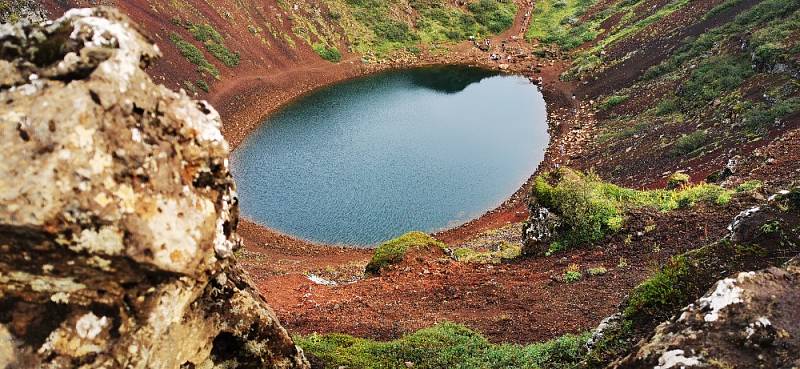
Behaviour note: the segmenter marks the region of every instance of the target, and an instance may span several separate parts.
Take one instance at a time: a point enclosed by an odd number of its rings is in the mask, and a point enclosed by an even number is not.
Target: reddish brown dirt
[[[629,85],[643,74],[647,69],[661,61],[671,53],[686,37],[699,35],[708,30],[728,22],[740,13],[756,4],[758,0],[748,0],[740,2],[703,21],[702,16],[723,0],[704,0],[693,2],[682,9],[667,16],[659,22],[655,22],[646,27],[642,31],[615,43],[606,52],[605,60],[621,59],[630,53],[637,52],[637,57],[630,58],[610,67],[600,75],[596,76],[581,91],[581,97],[590,97],[609,93]],[[654,11],[659,8],[649,8]]]
[[[503,265],[468,265],[430,257],[410,262],[379,277],[333,287],[313,284],[303,274],[342,269],[355,272],[371,257],[371,251],[328,247],[292,238],[243,220],[238,229],[245,246],[239,259],[283,322],[293,333],[342,332],[367,337],[386,339],[446,320],[467,324],[498,342],[530,342],[590,328],[614,310],[626,292],[674,254],[698,246],[721,235],[732,216],[751,203],[736,201],[728,207],[663,214],[641,213],[631,217],[626,230],[599,246],[552,257],[526,259]],[[233,10],[233,20],[221,20],[217,8],[240,9],[232,0],[198,2],[198,12],[180,16],[195,21],[209,20],[224,25],[230,48],[243,51],[243,63],[235,69],[221,68],[222,80],[214,82],[210,95],[199,95],[210,100],[223,115],[223,132],[235,148],[267,115],[286,102],[312,90],[341,80],[408,64],[362,65],[358,56],[348,55],[337,65],[322,61],[307,46],[291,50],[264,47],[240,26],[249,17],[271,17],[274,0],[247,5],[248,15]],[[508,70],[544,79],[543,90],[548,103],[552,143],[541,169],[572,162],[587,169],[596,165],[580,152],[590,133],[595,118],[571,98],[574,91],[594,95],[616,87],[602,84],[616,77],[623,85],[637,78],[639,71],[661,59],[674,44],[675,37],[666,45],[659,39],[642,41],[651,50],[659,50],[652,59],[642,58],[640,64],[610,70],[603,82],[581,87],[557,80],[566,63],[562,61],[523,60],[511,64]],[[528,213],[523,201],[528,189],[526,185],[501,207],[463,226],[436,235],[450,244],[465,240],[483,231],[525,219]],[[187,37],[184,30],[173,25],[169,16],[155,12],[145,1],[129,1],[116,3],[162,45],[172,30]],[[172,47],[162,47],[165,56],[151,71],[155,78],[174,88],[197,77],[194,68]],[[466,42],[442,57],[425,57],[409,64],[462,63],[499,67]],[[507,40],[506,48],[527,50],[529,46],[512,39],[523,31],[530,2],[518,0],[521,10],[512,29],[493,40],[497,51],[501,40]],[[573,262],[583,268],[603,265],[610,273],[569,285],[560,280],[565,267]],[[768,153],[785,153],[798,149],[794,143],[776,140],[770,144]],[[655,230],[626,242],[626,237],[644,229],[646,225],[655,225]],[[697,34],[711,25],[696,25],[679,34]],[[755,160],[746,167],[757,175],[766,169]],[[55,1],[47,2],[52,10],[67,6]],[[780,163],[788,162],[792,155],[780,159]],[[88,1],[66,2],[87,5]],[[717,1],[708,0],[697,3],[710,4]],[[621,257],[628,266],[619,266]],[[724,12],[713,19],[729,16]]]
[[[446,258],[424,258],[400,265],[381,276],[342,286],[320,286],[298,276],[278,277],[296,284],[292,293],[274,290],[269,283],[263,285],[262,292],[288,329],[298,333],[327,332],[341,332],[378,339],[389,339],[444,320],[463,323],[486,334],[492,341],[525,343],[551,338],[567,332],[577,332],[589,329],[604,317],[612,313],[628,291],[672,255],[704,244],[724,234],[727,223],[746,203],[738,203],[721,210],[717,208],[694,212],[688,211],[669,215],[644,213],[637,215],[629,230],[622,233],[600,247],[575,251],[553,257],[530,258],[503,265],[480,265],[455,263]],[[565,268],[574,263],[584,269],[604,265],[610,272],[604,276],[588,277],[577,283],[564,283],[561,277]],[[645,229],[645,225],[654,225],[656,229],[626,243],[627,235]],[[621,257],[628,266],[619,266]]]

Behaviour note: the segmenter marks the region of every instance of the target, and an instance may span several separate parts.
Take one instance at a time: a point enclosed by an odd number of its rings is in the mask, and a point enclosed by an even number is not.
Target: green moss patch
[[[316,44],[312,45],[312,49],[323,59],[334,63],[338,63],[341,59],[342,56],[339,50],[335,47],[330,47],[326,45],[321,43]]]
[[[382,269],[389,265],[395,264],[403,261],[406,253],[414,249],[421,249],[431,247],[445,248],[445,244],[422,232],[414,231],[405,234],[397,238],[385,242],[377,247],[370,261],[366,267],[366,273],[369,275],[378,275]]]
[[[407,363],[413,364],[413,368],[428,369],[448,368],[477,369],[508,368],[532,369],[545,368],[576,368],[582,356],[584,344],[588,338],[588,334],[578,335],[566,335],[546,342],[527,345],[501,344],[492,344],[484,336],[461,325],[450,323],[442,323],[435,326],[421,330],[392,341],[382,342],[357,338],[342,334],[311,335],[294,337],[295,341],[303,350],[322,362],[325,368],[337,369],[343,367],[355,369],[408,369]]]

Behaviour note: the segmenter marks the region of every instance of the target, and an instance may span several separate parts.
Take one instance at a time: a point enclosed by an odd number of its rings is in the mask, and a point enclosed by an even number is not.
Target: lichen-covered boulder
[[[660,325],[649,340],[640,344],[632,354],[613,367],[618,368],[699,368],[703,367],[724,368],[800,368],[800,287],[800,267],[790,266],[785,269],[773,268],[756,272],[746,272],[718,281],[706,295],[687,307],[675,318]]]
[[[0,368],[301,368],[309,365],[262,298],[251,288],[232,256],[239,243],[235,230],[238,216],[236,192],[228,167],[228,146],[220,133],[220,117],[212,107],[153,83],[142,69],[160,55],[157,46],[137,32],[127,18],[110,8],[72,10],[54,22],[20,25],[0,25],[0,235]]]
[[[561,219],[555,214],[534,200],[529,204],[530,218],[523,224],[522,235],[523,246],[522,253],[525,255],[541,255],[546,253],[551,243],[557,235],[558,228],[562,225]]]

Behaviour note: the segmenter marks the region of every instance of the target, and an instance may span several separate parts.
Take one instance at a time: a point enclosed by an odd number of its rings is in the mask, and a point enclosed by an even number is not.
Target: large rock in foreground
[[[212,107],[154,84],[142,69],[160,54],[157,47],[134,30],[128,19],[111,9],[72,10],[55,22],[22,26],[0,25],[0,135],[2,139],[0,169],[0,368],[301,368],[309,365],[258,293],[250,287],[231,255],[239,245],[235,232],[238,208],[234,186],[228,168],[228,148],[219,131],[220,118]]]
[[[722,368],[800,368],[800,271],[799,266],[790,266],[786,269],[772,268],[758,272],[744,272],[732,277],[721,280],[704,296],[689,306],[677,317],[660,325],[651,339],[641,344],[636,352],[614,367],[619,368],[699,368],[703,367]]]

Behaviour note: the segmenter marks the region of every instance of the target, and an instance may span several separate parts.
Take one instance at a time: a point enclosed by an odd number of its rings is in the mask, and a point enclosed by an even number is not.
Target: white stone
[[[699,358],[691,357],[685,357],[685,352],[681,349],[677,349],[664,352],[659,359],[659,365],[655,366],[654,369],[684,368],[690,366],[698,366],[702,364],[701,360]]]
[[[76,324],[76,331],[79,337],[91,340],[97,337],[109,324],[109,320],[106,316],[100,317],[96,316],[92,311],[80,317]]]

